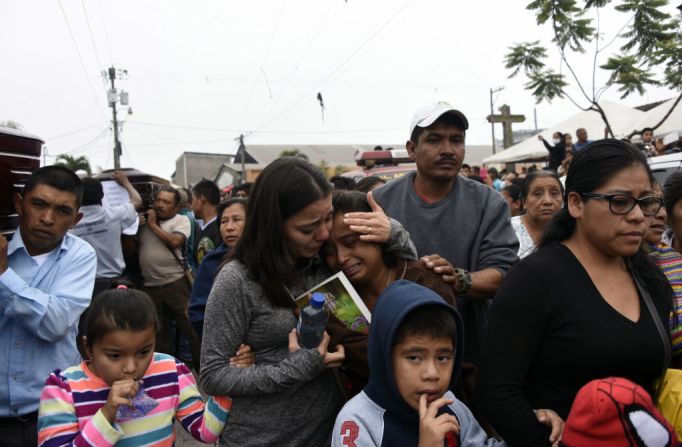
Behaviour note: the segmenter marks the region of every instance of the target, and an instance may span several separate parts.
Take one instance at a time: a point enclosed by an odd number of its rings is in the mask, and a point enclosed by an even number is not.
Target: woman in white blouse
[[[519,241],[518,257],[523,258],[532,253],[540,239],[545,228],[555,213],[562,208],[563,200],[563,187],[556,173],[552,171],[541,170],[532,172],[525,177],[521,192],[521,198],[525,214],[512,217],[511,223]]]

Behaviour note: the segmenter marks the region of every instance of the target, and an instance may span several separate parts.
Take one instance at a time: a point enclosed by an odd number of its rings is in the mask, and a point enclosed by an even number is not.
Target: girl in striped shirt
[[[174,357],[154,352],[155,340],[158,324],[155,308],[149,296],[140,291],[121,286],[102,293],[95,298],[87,314],[84,342],[88,360],[62,371],[56,370],[49,376],[41,396],[38,423],[39,446],[93,446],[102,447],[118,445],[172,446],[176,437],[174,429],[176,418],[191,436],[200,442],[215,443],[227,421],[231,400],[227,397],[212,397],[204,404],[189,368]],[[143,389],[154,408],[136,416],[123,413],[120,408],[140,409],[138,399],[132,400]]]

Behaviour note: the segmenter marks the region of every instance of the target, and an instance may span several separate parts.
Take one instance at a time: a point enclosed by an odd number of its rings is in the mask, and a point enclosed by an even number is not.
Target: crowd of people
[[[592,142],[588,137],[586,129],[582,128],[578,128],[575,133],[577,140],[574,145],[572,134],[557,131],[552,134],[552,143],[548,142],[542,135],[538,135],[538,139],[542,142],[549,153],[549,161],[547,165],[547,169],[555,171],[561,177],[565,176],[572,161],[574,156]],[[675,153],[682,151],[682,139],[674,136],[675,141],[665,142],[663,136],[654,137],[654,130],[649,127],[645,127],[638,133],[639,140],[633,144],[648,157],[652,157]]]
[[[572,145],[570,135],[555,133],[548,167],[517,173],[465,165],[467,119],[462,112],[442,102],[419,108],[411,121],[405,147],[417,170],[389,182],[371,176],[356,183],[345,177],[327,178],[318,168],[299,157],[280,158],[267,165],[253,184],[238,185],[226,198],[215,183],[204,179],[189,191],[159,187],[149,210],[122,171],[112,177],[128,193],[129,203],[104,207],[102,184],[94,178],[81,179],[63,166],[47,166],[36,170],[14,202],[21,222],[12,239],[0,238],[0,294],[5,310],[0,316],[0,438],[5,446],[173,445],[178,424],[199,442],[244,446],[505,446],[598,446],[621,445],[676,446],[680,428],[656,409],[657,381],[669,366],[682,368],[682,173],[674,174],[662,185],[655,184],[644,150],[615,138],[589,141],[583,128]],[[299,313],[295,299],[339,271],[346,276],[371,314],[369,332],[350,328],[331,313],[321,343],[311,350],[300,346],[296,329]],[[136,224],[141,282],[129,277],[120,236]],[[593,411],[599,396],[619,411]],[[626,422],[622,408],[640,412]]]

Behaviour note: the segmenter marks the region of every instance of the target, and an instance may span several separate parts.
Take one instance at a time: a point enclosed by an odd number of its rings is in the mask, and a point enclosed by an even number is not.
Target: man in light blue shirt
[[[577,142],[574,143],[573,146],[574,155],[581,151],[588,145],[593,141],[588,139],[587,132],[585,128],[578,128],[576,131]]]
[[[57,166],[46,166],[35,171],[29,179],[22,194],[17,194],[14,199],[15,207],[20,217],[20,226],[10,242],[0,235],[0,441],[5,446],[37,446],[37,412],[41,390],[50,372],[57,368],[63,369],[81,362],[76,346],[77,323],[80,315],[89,304],[96,272],[96,256],[92,247],[77,237],[67,234],[68,229],[77,223],[81,216],[78,212],[83,190],[80,179],[68,169]]]

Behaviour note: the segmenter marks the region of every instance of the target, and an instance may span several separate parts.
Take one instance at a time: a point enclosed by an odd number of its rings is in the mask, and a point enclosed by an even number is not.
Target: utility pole
[[[119,78],[127,76],[127,70],[118,70],[111,66],[107,71],[103,71],[102,75],[106,78],[108,74],[108,77],[111,83],[111,88],[108,90],[107,95],[109,105],[112,109],[112,121],[114,136],[114,165],[115,169],[120,169],[120,158],[122,154],[122,150],[119,135],[119,123],[117,117],[117,110],[116,103],[120,101],[122,106],[128,106],[128,115],[132,115],[132,110],[129,106],[128,93],[122,90],[119,94],[115,87],[115,82],[118,73]]]
[[[494,93],[500,92],[500,91],[504,89],[503,85],[502,87],[494,88],[490,88],[490,114],[494,116],[494,102],[493,97]],[[492,144],[492,153],[495,154],[496,152],[496,145],[495,136],[494,123],[491,122]]]
[[[116,91],[115,87],[116,71],[113,66],[108,69],[109,78],[111,83],[111,89],[109,92],[109,104],[112,109],[112,120],[114,136],[114,169],[120,169],[120,157],[122,152],[120,142],[119,140],[117,115],[116,104]]]
[[[534,108],[534,124],[536,134],[538,130],[537,119],[537,110],[538,109]]]
[[[244,137],[242,133],[239,138],[240,144],[238,149],[241,155],[241,173],[240,184],[246,183],[245,182],[245,152]]]

